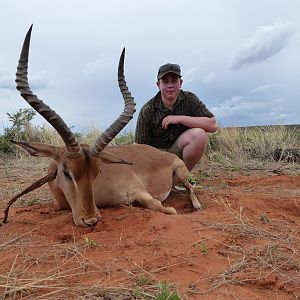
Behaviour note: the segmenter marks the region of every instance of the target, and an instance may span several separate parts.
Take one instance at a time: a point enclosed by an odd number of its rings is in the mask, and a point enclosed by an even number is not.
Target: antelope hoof
[[[193,206],[196,211],[202,210],[203,209],[203,205],[199,202],[195,203],[193,203]]]
[[[177,213],[178,212],[174,209],[176,208],[170,207],[166,207],[164,210],[164,212],[165,214],[176,215]]]

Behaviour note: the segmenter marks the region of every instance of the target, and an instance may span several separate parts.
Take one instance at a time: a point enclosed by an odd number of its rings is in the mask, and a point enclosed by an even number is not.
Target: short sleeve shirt
[[[147,144],[157,148],[169,148],[174,143],[178,136],[189,128],[181,124],[170,124],[166,130],[162,126],[162,120],[169,115],[182,115],[198,117],[212,117],[214,116],[197,96],[191,92],[180,90],[180,92],[173,108],[169,109],[164,107],[161,97],[161,92],[159,92],[142,107],[138,117],[135,135],[135,142],[141,144]]]

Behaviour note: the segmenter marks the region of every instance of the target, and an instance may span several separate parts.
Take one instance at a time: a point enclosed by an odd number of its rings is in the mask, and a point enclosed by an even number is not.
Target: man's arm
[[[171,124],[181,124],[189,128],[201,128],[207,132],[213,133],[217,130],[218,126],[217,122],[215,117],[196,117],[180,115],[170,115],[166,117],[165,117],[162,122],[162,127],[166,129]]]

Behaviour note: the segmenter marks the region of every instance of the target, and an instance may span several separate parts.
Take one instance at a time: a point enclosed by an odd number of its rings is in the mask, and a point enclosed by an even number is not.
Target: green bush
[[[177,291],[174,291],[173,287],[170,285],[166,283],[161,283],[159,286],[159,292],[155,295],[154,299],[157,300],[179,300],[182,298],[178,295]]]
[[[13,152],[11,145],[10,140],[26,140],[30,136],[31,128],[32,127],[30,123],[36,113],[33,109],[27,108],[29,109],[20,109],[14,113],[7,113],[8,118],[11,123],[12,121],[12,126],[4,129],[4,134],[0,138],[0,152]]]

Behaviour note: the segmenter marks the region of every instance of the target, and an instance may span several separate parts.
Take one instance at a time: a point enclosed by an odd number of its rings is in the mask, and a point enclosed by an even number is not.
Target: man
[[[157,85],[160,91],[142,107],[138,117],[135,136],[135,142],[141,144],[147,144],[152,146],[175,154],[183,160],[189,171],[191,171],[197,163],[203,156],[208,142],[208,134],[216,131],[218,126],[214,116],[198,98],[196,95],[190,92],[181,90],[182,83],[183,83],[180,66],[176,64],[172,64],[168,63],[160,67],[157,76]]]

